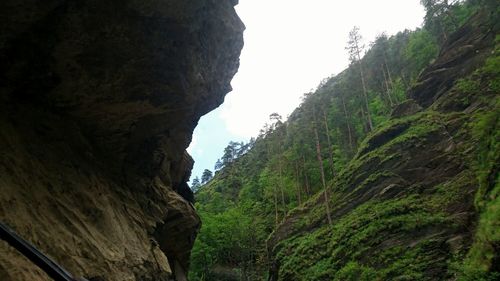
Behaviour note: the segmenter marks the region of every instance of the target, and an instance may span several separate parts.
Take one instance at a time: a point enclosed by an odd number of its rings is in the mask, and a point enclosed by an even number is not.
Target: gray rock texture
[[[0,179],[0,219],[75,275],[98,280],[185,280],[189,262],[189,254],[201,222],[189,201],[190,193],[186,184],[193,161],[185,151],[199,118],[222,103],[225,95],[231,90],[230,81],[238,69],[244,26],[233,9],[237,1],[207,0],[184,1],[180,0],[64,1],[5,0],[0,3]],[[0,247],[0,280],[47,280],[43,273],[2,241]]]

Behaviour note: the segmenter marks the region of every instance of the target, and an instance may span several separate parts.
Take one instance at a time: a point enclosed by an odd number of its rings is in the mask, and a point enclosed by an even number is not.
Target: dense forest
[[[350,59],[350,66],[338,75],[324,79],[314,92],[305,93],[302,102],[286,120],[274,113],[256,138],[247,143],[230,142],[215,167],[215,175],[208,168],[200,180],[196,179],[192,187],[195,191],[195,206],[202,220],[202,227],[192,250],[190,280],[267,280],[272,261],[270,255],[271,240],[279,234],[278,228],[315,229],[308,235],[292,230],[286,230],[294,234],[283,240],[275,252],[277,259],[282,261],[279,280],[428,280],[433,279],[421,273],[429,263],[439,261],[422,259],[416,251],[398,252],[396,248],[372,258],[392,262],[392,268],[358,263],[363,250],[354,247],[369,237],[367,232],[377,232],[383,224],[406,228],[425,225],[446,224],[447,218],[433,211],[430,216],[420,198],[410,195],[388,205],[367,203],[341,218],[335,213],[343,197],[344,187],[364,163],[363,155],[370,154],[383,134],[397,135],[404,129],[406,133],[393,142],[411,142],[421,134],[433,133],[441,119],[448,120],[439,113],[425,111],[408,96],[421,82],[422,72],[439,57],[443,45],[465,24],[469,24],[478,13],[483,13],[482,20],[498,25],[498,2],[477,0],[457,1],[422,0],[426,13],[423,26],[415,30],[406,30],[391,36],[380,34],[367,48],[362,45],[361,31],[355,26],[346,37],[346,54]],[[493,280],[499,276],[491,269],[496,260],[493,248],[499,246],[500,236],[498,226],[499,211],[497,206],[481,220],[478,237],[485,238],[466,250],[443,262],[449,275],[462,280]],[[475,94],[481,85],[482,92],[494,95],[488,102],[497,111],[498,105],[500,59],[496,48],[483,65],[471,75],[456,82],[454,90]],[[491,168],[498,156],[498,111],[478,116],[473,131],[479,137],[486,130],[491,139],[476,165],[479,192],[488,190],[480,184],[487,176],[483,172]],[[393,172],[386,170],[356,182],[356,190],[378,181]],[[316,246],[332,232],[336,232],[328,243],[336,245],[326,253],[318,254]],[[409,208],[413,206],[419,210],[405,217],[393,215],[384,218],[385,212],[390,213],[396,208]],[[487,197],[476,195],[474,205],[481,210],[488,207]],[[449,198],[444,195],[429,199],[430,204],[444,204]],[[388,150],[383,152],[384,163],[397,158],[397,154]],[[378,224],[360,228],[353,234],[363,220],[379,220]],[[309,260],[296,259],[295,253],[300,250]],[[397,119],[403,107],[409,117]],[[465,95],[461,103],[472,103],[473,98]],[[360,241],[345,240],[342,235],[353,236]],[[493,192],[499,192],[497,183]]]

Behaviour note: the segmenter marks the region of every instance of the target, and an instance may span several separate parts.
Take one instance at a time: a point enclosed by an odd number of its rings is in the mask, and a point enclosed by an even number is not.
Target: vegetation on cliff
[[[196,194],[196,206],[203,223],[192,253],[190,277],[194,280],[399,280],[473,279],[492,280],[498,277],[499,216],[498,185],[499,156],[498,135],[499,97],[499,56],[494,41],[497,5],[492,1],[444,1],[421,1],[427,11],[424,27],[413,31],[404,31],[392,36],[380,35],[361,59],[356,28],[350,35],[348,47],[352,64],[339,75],[325,79],[314,92],[305,94],[303,101],[284,123],[278,114],[273,114],[257,139],[247,144],[229,144],[213,178],[200,187]],[[424,78],[438,70],[449,71],[446,83]],[[469,72],[460,67],[467,62]],[[489,12],[480,11],[485,6]]]

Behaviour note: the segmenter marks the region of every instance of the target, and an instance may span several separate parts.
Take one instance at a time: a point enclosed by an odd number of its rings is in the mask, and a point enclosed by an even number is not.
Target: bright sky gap
[[[419,0],[382,0],[378,1],[362,0],[345,1],[321,0],[241,0],[236,9],[247,29],[244,34],[245,45],[241,53],[239,70],[232,82],[233,91],[227,95],[224,104],[202,118],[194,132],[193,139],[188,151],[196,161],[191,177],[200,176],[205,168],[213,171],[214,164],[222,154],[229,141],[248,141],[251,137],[255,137],[268,119],[270,113],[277,112],[285,118],[300,104],[300,98],[304,93],[314,90],[322,80],[338,73],[348,66],[348,57],[345,48],[349,31],[355,26],[359,26],[366,46],[379,34],[383,32],[390,36],[406,29],[414,29],[420,26],[423,20],[424,12]]]

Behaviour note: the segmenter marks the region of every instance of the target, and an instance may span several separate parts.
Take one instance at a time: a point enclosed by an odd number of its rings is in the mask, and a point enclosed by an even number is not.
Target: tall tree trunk
[[[369,128],[366,122],[361,123],[363,124],[363,129],[365,133],[366,133],[370,132]],[[361,108],[360,111],[361,115],[361,119],[364,120],[366,120],[364,108]]]
[[[326,113],[324,109],[323,110],[323,119],[325,130],[326,135],[327,137],[327,141],[329,156],[329,160],[331,167],[332,177],[334,177],[335,173],[334,161],[333,157],[334,157],[332,144],[331,142],[329,126],[328,125]]]
[[[279,186],[281,198],[281,202],[283,209],[283,220],[286,215],[287,210],[286,209],[284,192],[283,181],[283,177],[282,156],[282,144],[281,144],[283,137],[281,133],[281,131],[279,131],[277,143],[278,147],[278,162],[279,182]],[[285,130],[285,134],[286,136],[286,132]]]
[[[284,193],[283,186],[282,166],[281,161],[281,155],[280,153],[278,161],[279,179],[279,185],[281,196],[281,201],[283,209],[283,220],[286,215],[287,210],[286,209]]]
[[[367,114],[367,118],[369,131],[372,131],[373,129],[373,123],[372,121],[369,107],[367,90],[365,81],[364,76],[363,69],[360,57],[358,52],[358,56],[359,60],[358,61],[360,73],[362,84],[364,99]]]
[[[274,190],[273,195],[274,195],[274,199],[275,215],[275,219],[276,229],[279,223],[278,205],[277,191],[276,187],[276,185],[273,190]]]
[[[369,131],[373,130],[373,124],[370,112],[367,89],[363,68],[361,57],[361,52],[364,46],[360,46],[361,35],[359,33],[359,28],[355,26],[349,34],[349,39],[347,48],[349,51],[350,56],[350,60],[353,64],[357,63],[359,68],[359,72],[361,80],[364,100],[365,107],[367,114],[367,120]]]
[[[299,172],[298,163],[296,160],[295,165],[295,174],[297,186],[297,193],[298,201],[298,205],[301,205],[302,198],[301,197],[301,188]]]
[[[326,211],[328,222],[331,226],[333,224],[332,223],[329,205],[329,196],[325,178],[323,163],[321,155],[321,149],[316,123],[317,125],[315,112],[314,115],[314,122],[315,124],[313,124],[314,132],[316,144],[317,159],[319,164],[322,183],[323,187],[324,199]]]
[[[405,88],[405,90],[409,88],[409,81],[408,83],[406,75],[403,70],[401,73],[401,79]],[[410,80],[411,78],[411,72],[410,74]]]
[[[307,197],[306,195],[307,199],[310,195],[310,188],[308,176],[305,167],[306,161],[305,163],[305,158],[304,154],[302,154],[303,168],[303,172],[305,180],[306,193]]]
[[[455,16],[451,11],[451,6],[448,1],[449,0],[444,0],[445,12],[449,17],[453,25],[454,29],[453,31],[455,31],[459,26],[458,22]]]
[[[443,42],[440,43],[442,43],[446,42],[448,39],[448,35],[446,30],[444,26],[440,20],[439,19],[438,24],[440,29],[443,37]]]
[[[384,78],[384,80],[386,88],[386,93],[388,98],[389,104],[391,108],[393,107],[393,103],[390,92],[390,89],[386,74],[382,65],[382,71]]]
[[[392,90],[393,85],[393,82],[391,73],[389,69],[386,56],[385,51],[384,49],[382,53],[383,55],[384,63],[386,71],[387,71],[387,75],[389,80],[389,84]]]
[[[349,142],[350,150],[353,151],[353,140],[351,128],[350,123],[350,119],[348,115],[345,103],[344,97],[341,94],[341,100],[343,107],[343,109],[346,121],[346,126],[347,124]]]
[[[276,229],[279,223],[278,203],[278,197],[277,193],[278,193],[276,185],[274,185],[273,192],[274,201],[275,213],[275,221]],[[271,153],[269,145],[268,146],[266,142],[266,146],[268,155],[268,159],[270,159],[270,157]]]

